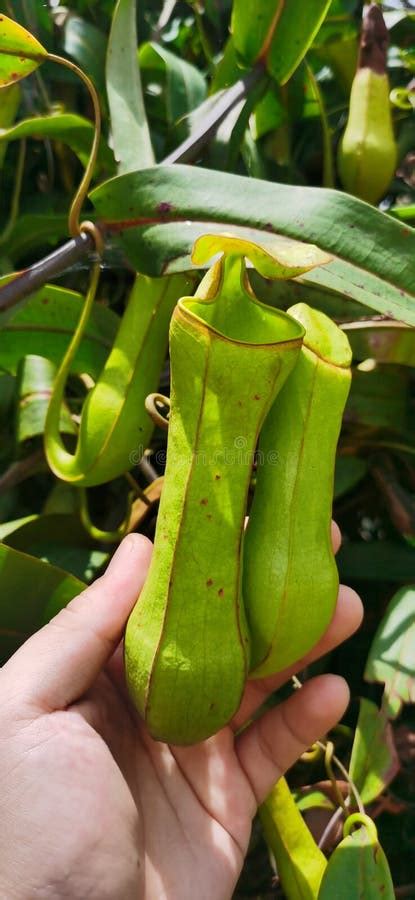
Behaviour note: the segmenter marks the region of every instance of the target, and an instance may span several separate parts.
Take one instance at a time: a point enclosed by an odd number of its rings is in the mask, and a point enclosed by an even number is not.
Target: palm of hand
[[[250,684],[235,722],[210,740],[191,748],[174,748],[153,741],[130,708],[115,656],[106,672],[102,668],[119,639],[144,576],[147,552],[140,540],[128,538],[105,575],[24,646],[3,669],[0,678],[0,692],[10,699],[2,707],[0,728],[6,738],[0,746],[0,767],[8,792],[0,844],[0,896],[56,898],[115,900],[185,900],[196,897],[223,900],[231,896],[243,863],[255,811],[281,773],[292,764],[305,747],[335,722],[348,700],[343,680],[328,675],[315,679],[281,705],[269,711],[235,738],[234,734],[290,672],[267,681]],[[360,613],[357,597],[344,589],[332,627],[312,655],[314,659],[346,637],[358,624]]]
[[[7,869],[22,872],[19,897],[39,896],[128,900],[132,898],[229,898],[241,867],[257,802],[233,750],[233,733],[227,728],[212,740],[193,748],[174,748],[152,741],[130,710],[127,699],[107,674],[103,674],[85,699],[70,708],[40,715],[20,731],[14,754],[9,744],[4,772],[12,792],[24,783],[21,802],[24,806],[29,844],[19,841],[9,846]],[[28,882],[34,834],[37,860],[33,878]],[[8,832],[7,814],[4,833]],[[7,858],[2,855],[4,870]]]

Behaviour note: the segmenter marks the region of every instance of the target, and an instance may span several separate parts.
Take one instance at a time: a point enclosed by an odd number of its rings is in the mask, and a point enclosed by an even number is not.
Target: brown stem
[[[94,241],[90,234],[83,233],[72,239],[49,255],[29,268],[19,273],[10,281],[0,288],[0,312],[9,309],[26,297],[40,288],[53,277],[61,273],[67,268],[94,250]]]

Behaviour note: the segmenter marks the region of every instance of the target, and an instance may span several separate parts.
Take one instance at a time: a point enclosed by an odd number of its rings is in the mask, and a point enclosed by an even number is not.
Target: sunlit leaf
[[[285,109],[274,86],[267,91],[256,107],[253,117],[253,132],[255,140],[257,140],[269,132],[279,127],[287,119],[287,114]]]
[[[118,0],[114,11],[107,52],[106,71],[107,92],[111,118],[111,125],[115,156],[121,173],[152,166],[154,162],[154,157],[144,104],[137,55],[136,0]]]
[[[189,255],[195,239],[206,231],[228,231],[258,242],[275,233],[314,244],[335,257],[332,262],[302,277],[302,282],[328,286],[331,290],[410,324],[415,324],[415,269],[413,262],[415,251],[415,230],[401,224],[363,202],[338,191],[278,184],[195,167],[176,165],[149,169],[117,177],[101,185],[92,192],[91,197],[99,214],[107,223],[110,232],[119,239],[136,269],[153,275],[187,269],[191,266]]]
[[[236,49],[245,63],[253,63],[259,60],[266,62],[268,70],[279,83],[284,84],[291,76],[305,55],[327,13],[331,0],[310,0],[306,3],[300,0],[235,0],[233,7],[232,24],[232,32]]]
[[[23,120],[9,129],[0,129],[0,143],[13,141],[28,137],[41,140],[48,138],[66,143],[77,155],[84,166],[87,162],[89,157],[94,134],[94,127],[91,121],[77,114],[71,113],[58,113],[53,115],[39,116]],[[98,160],[100,167],[104,166],[110,170],[114,168],[113,154],[101,138]]]
[[[52,362],[44,357],[32,355],[26,355],[21,361],[18,367],[16,390],[17,395],[16,412],[16,440],[20,444],[39,436],[43,435],[47,411],[52,392],[56,369]],[[60,426],[60,431],[69,434],[77,434],[77,429],[71,417],[67,406],[63,403],[61,407]]]
[[[59,514],[55,513],[36,516],[24,521],[4,538],[4,543],[16,550],[29,554],[62,569],[87,583],[91,581],[108,560],[108,552],[97,550],[95,544],[81,524],[79,514]]]
[[[397,206],[390,209],[389,213],[394,215],[397,218],[403,221],[413,221],[415,218],[415,204],[409,204],[407,205]]]
[[[384,683],[382,707],[389,717],[394,718],[399,715],[403,704],[415,702],[415,585],[409,585],[398,591],[390,602],[373,640],[367,661],[364,676],[367,681]],[[411,551],[415,558],[415,550]]]
[[[327,794],[323,791],[315,787],[310,787],[303,790],[300,796],[298,793],[295,798],[297,807],[300,812],[304,813],[312,809],[322,809],[330,811],[334,811],[335,808],[332,801]]]
[[[66,19],[63,31],[63,44],[65,52],[76,60],[79,65],[93,80],[100,91],[104,90],[105,84],[104,71],[105,67],[106,35],[94,25],[77,15],[69,14]]]
[[[13,532],[17,531],[21,526],[25,525],[29,522],[36,520],[38,517],[35,513],[15,520],[13,520],[0,524],[0,542],[5,542],[8,536],[13,534]]]
[[[319,849],[304,821],[295,802],[285,779],[281,777],[259,810],[259,816],[267,843],[274,856],[281,885],[288,900],[315,900],[327,863],[323,854]]]
[[[0,332],[2,339],[0,343],[0,368],[15,375],[20,360],[28,354],[45,357],[58,365],[66,349],[77,324],[84,301],[81,295],[71,291],[51,285],[47,285],[29,298],[23,307],[13,310],[4,327]],[[101,370],[113,342],[119,322],[118,317],[110,310],[99,304],[95,304],[78,351],[73,361],[72,371],[79,373],[86,372],[96,379]]]
[[[264,302],[268,304],[279,308],[286,309],[298,302],[305,302],[335,319],[341,321],[353,320],[362,315],[370,315],[371,311],[369,307],[362,306],[355,301],[320,284],[311,284],[310,279],[315,273],[320,271],[318,269],[287,282],[273,281],[263,279],[253,270],[249,270],[249,278],[256,296]],[[331,271],[334,263],[330,263]]]
[[[162,44],[147,42],[140,47],[139,56],[140,66],[142,73],[152,80],[161,79],[162,83],[167,122],[172,125],[178,118],[187,114],[198,106],[205,100],[207,91],[206,81],[199,70],[185,60],[167,50]]]
[[[4,663],[25,639],[62,608],[84,588],[84,583],[66,572],[10,547],[0,544],[0,577],[2,588],[0,604],[0,662]]]
[[[222,58],[217,65],[213,74],[210,90],[211,95],[234,84],[242,76],[243,72],[237,56],[232,36],[230,36],[225,45]]]
[[[32,34],[16,22],[4,15],[0,15],[0,86],[12,84],[27,76],[37,68],[47,57],[47,52]]]
[[[357,788],[363,803],[368,804],[374,801],[379,795],[391,782],[399,770],[399,760],[393,739],[392,727],[384,711],[379,709],[372,701],[362,698],[360,702],[360,711],[356,728],[349,768],[349,774]]]
[[[395,895],[391,876],[387,860],[383,850],[379,843],[374,823],[366,816],[353,815],[347,819],[345,825],[345,836],[330,858],[321,885],[317,900],[381,900],[394,900]],[[363,823],[348,834],[348,828],[358,824],[358,819]]]

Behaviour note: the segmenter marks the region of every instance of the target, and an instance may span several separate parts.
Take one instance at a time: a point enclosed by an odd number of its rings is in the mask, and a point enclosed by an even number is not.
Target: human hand
[[[173,747],[153,741],[131,708],[124,686],[120,642],[126,621],[143,583],[151,554],[151,543],[135,534],[122,541],[105,574],[19,649],[0,671],[0,804],[2,812],[0,835],[0,900],[65,899],[86,900],[230,900],[242,866],[256,809],[275,783],[307,747],[335,724],[348,704],[348,689],[343,679],[329,674],[317,677],[234,736],[270,694],[292,674],[346,639],[361,622],[361,603],[350,588],[341,587],[336,612],[329,629],[317,647],[295,667],[270,679],[248,683],[242,705],[232,724],[204,743],[191,747]],[[332,535],[337,548],[341,540],[337,529]]]

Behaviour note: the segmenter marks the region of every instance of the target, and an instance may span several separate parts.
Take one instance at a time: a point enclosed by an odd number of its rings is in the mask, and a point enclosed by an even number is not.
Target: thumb
[[[74,599],[45,626],[25,642],[1,670],[0,682],[4,691],[36,706],[43,711],[61,709],[78,700],[92,685],[103,667],[110,658],[121,638],[129,615],[143,586],[151,556],[151,543],[141,535],[131,534],[122,541],[103,576]]]

